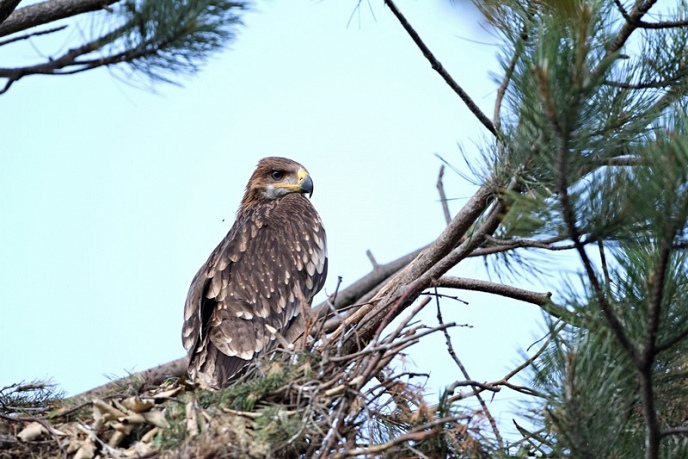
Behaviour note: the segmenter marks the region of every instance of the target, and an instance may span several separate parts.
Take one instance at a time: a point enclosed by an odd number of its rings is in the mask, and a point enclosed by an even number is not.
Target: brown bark
[[[21,0],[0,0],[0,25],[4,22],[17,7]]]
[[[110,5],[118,2],[120,0],[50,0],[20,8],[21,9],[13,10],[20,1],[10,0],[0,0],[0,37],[5,36],[37,26],[84,13],[105,9]],[[10,4],[15,3],[15,4],[3,23],[2,18],[2,14],[6,4]]]

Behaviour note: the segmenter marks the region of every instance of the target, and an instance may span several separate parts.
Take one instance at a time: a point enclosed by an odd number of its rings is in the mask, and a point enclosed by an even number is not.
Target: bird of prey
[[[223,387],[256,356],[282,341],[293,343],[304,330],[303,309],[309,308],[313,297],[324,285],[328,266],[325,230],[320,217],[306,195],[312,195],[313,183],[306,169],[292,159],[269,157],[260,160],[248,183],[233,226],[194,277],[185,303],[182,342],[190,358],[188,370],[190,377],[204,387],[216,388]]]

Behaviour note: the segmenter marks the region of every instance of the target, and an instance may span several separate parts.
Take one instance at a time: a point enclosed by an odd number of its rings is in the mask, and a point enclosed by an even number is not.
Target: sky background
[[[489,134],[434,71],[381,0],[365,4],[356,12],[357,1],[260,1],[229,49],[215,56],[197,77],[182,79],[183,87],[157,85],[155,93],[133,87],[105,68],[71,76],[32,76],[18,82],[0,99],[0,298],[1,318],[0,387],[37,378],[54,380],[70,395],[107,382],[109,376],[124,376],[183,356],[180,335],[183,305],[191,278],[230,227],[246,183],[260,157],[276,155],[290,157],[308,167],[316,186],[312,200],[325,222],[331,261],[325,291],[332,293],[340,275],[345,287],[372,269],[365,252],[369,248],[380,263],[386,263],[434,240],[445,224],[435,185],[442,158],[463,169],[462,151],[477,164],[480,146],[489,143]],[[444,320],[473,325],[452,330],[455,348],[474,380],[499,379],[520,360],[519,353],[541,335],[540,312],[533,306],[489,295],[458,292],[470,305],[443,299]],[[397,4],[441,62],[486,113],[491,114],[497,87],[489,72],[499,72],[497,38],[487,31],[477,12],[444,0],[398,0]],[[444,338],[439,334],[422,342],[411,355],[417,370],[432,373],[426,389],[432,395],[462,376],[445,352]],[[8,47],[0,55],[3,67],[36,60],[36,51],[49,55],[64,47],[66,34]],[[476,187],[450,170],[444,176],[451,212],[455,214]],[[471,261],[453,270],[454,275],[485,278],[481,261]],[[423,316],[432,325],[436,324],[434,307]],[[512,395],[503,392],[497,399],[509,400]]]

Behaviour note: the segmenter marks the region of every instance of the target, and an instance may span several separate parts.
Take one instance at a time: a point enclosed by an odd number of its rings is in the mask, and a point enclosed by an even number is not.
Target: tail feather
[[[212,343],[208,342],[204,350],[200,353],[192,355],[189,365],[189,374],[192,380],[197,382],[204,388],[209,388],[216,389],[226,387],[229,381],[241,371],[250,361],[238,357],[228,356],[219,351]]]

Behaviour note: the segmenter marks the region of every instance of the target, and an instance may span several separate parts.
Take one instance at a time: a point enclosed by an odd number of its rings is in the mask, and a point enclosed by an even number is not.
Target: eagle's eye
[[[276,181],[280,180],[283,178],[283,174],[281,171],[277,170],[272,170],[269,175],[270,175],[271,178]]]

